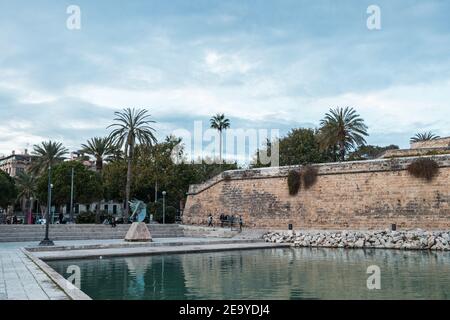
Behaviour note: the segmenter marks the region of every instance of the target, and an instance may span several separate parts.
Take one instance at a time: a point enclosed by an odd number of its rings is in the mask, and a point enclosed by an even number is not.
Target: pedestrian
[[[213,218],[211,214],[208,216],[208,227],[213,227]]]
[[[221,227],[223,227],[224,220],[224,216],[223,212],[220,216]]]
[[[242,232],[243,223],[243,219],[241,214],[239,217],[239,222],[240,232]]]
[[[62,224],[63,224],[64,216],[61,212],[59,215],[59,223]]]
[[[111,227],[114,228],[116,227],[116,221],[115,217],[111,217]]]
[[[13,224],[17,224],[18,220],[16,215],[14,215],[13,218]]]

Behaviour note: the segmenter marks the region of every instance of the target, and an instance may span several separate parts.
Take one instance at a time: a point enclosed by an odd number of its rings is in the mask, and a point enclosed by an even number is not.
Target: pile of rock
[[[295,246],[302,247],[319,247],[342,248],[373,248],[419,250],[450,250],[450,232],[434,231],[424,231],[420,229],[415,230],[399,231],[392,231],[388,230],[382,231],[300,231],[270,232],[265,234],[263,238],[266,242],[283,243],[291,243]]]

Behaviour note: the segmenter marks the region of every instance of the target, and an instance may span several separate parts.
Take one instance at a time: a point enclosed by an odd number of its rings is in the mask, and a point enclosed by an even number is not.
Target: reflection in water
[[[269,249],[152,256],[70,261],[49,262],[51,266],[64,276],[68,266],[74,264],[81,268],[81,289],[95,299],[295,299],[450,299],[450,252],[407,251],[389,250],[356,250],[313,248],[284,248],[282,249]],[[367,268],[371,265],[378,265],[381,270],[381,290],[368,290],[366,286]]]

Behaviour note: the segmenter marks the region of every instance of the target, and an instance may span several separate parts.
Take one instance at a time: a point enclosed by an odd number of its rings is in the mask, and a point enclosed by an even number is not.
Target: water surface
[[[411,251],[363,249],[288,248],[268,249],[149,256],[87,260],[49,262],[50,266],[67,278],[67,268],[71,265],[79,265],[81,272],[81,289],[94,299],[148,299],[152,300],[167,299],[450,299],[450,252]],[[367,289],[367,268],[372,265],[379,266],[381,273],[381,290],[371,290]]]

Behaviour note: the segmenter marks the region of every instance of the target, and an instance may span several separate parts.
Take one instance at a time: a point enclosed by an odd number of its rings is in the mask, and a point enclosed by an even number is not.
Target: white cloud
[[[24,72],[19,72],[18,70],[8,69],[0,70],[1,77],[0,80],[0,91],[4,91],[15,96],[16,100],[21,103],[28,104],[39,104],[51,102],[58,100],[58,96],[41,89],[31,82],[31,78],[29,74]]]
[[[218,53],[217,51],[211,50],[206,52],[204,59],[206,65],[206,69],[210,72],[221,75],[246,74],[257,66],[257,62],[251,62],[247,59],[237,53],[231,54]]]

